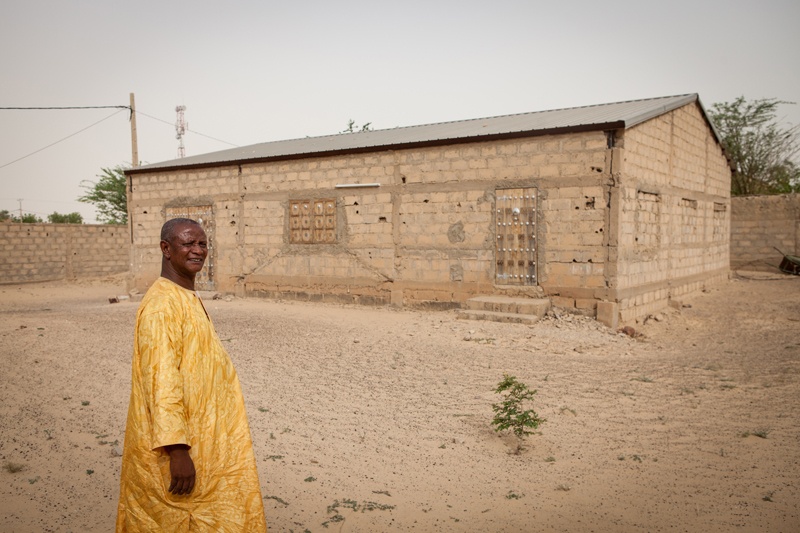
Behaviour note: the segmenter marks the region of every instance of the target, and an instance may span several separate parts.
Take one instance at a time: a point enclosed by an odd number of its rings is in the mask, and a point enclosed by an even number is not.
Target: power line
[[[0,166],[0,169],[4,168],[12,164],[31,156],[68,139],[99,124],[120,113],[122,109],[84,128],[48,145],[36,150],[35,151]],[[111,106],[117,108],[130,109],[128,106]]]
[[[82,203],[77,200],[70,201],[64,200],[53,200],[38,198],[33,198],[27,197],[23,199],[26,201],[33,201],[39,203],[47,203],[70,204],[75,204]],[[0,202],[5,202],[18,201],[18,198],[1,197]]]
[[[131,111],[131,106],[66,106],[64,107],[0,107],[0,110],[72,110],[95,109],[118,109],[120,110],[80,130],[30,153],[0,166],[1,169],[36,154],[87,130],[116,115],[124,109]],[[238,145],[195,131],[190,132],[230,146],[238,147]],[[137,109],[136,114],[167,124],[174,128],[174,124],[142,112]]]
[[[141,115],[146,117],[168,125],[172,128],[176,127],[175,126],[174,122],[169,122],[153,116],[144,113],[137,109],[136,112],[137,115]],[[232,143],[216,138],[210,136],[193,130],[186,130],[190,133],[193,133],[210,139],[219,142],[232,146],[237,147],[240,146]]]
[[[130,109],[130,106],[69,106],[65,107],[0,107],[0,110],[61,110],[84,109],[107,109],[111,108],[120,109]]]

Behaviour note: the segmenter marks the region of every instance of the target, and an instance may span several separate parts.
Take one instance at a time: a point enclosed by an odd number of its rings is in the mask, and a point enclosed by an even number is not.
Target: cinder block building
[[[159,229],[164,220],[182,215],[201,220],[211,241],[209,259],[199,282],[202,288],[245,295],[363,303],[456,308],[475,295],[547,296],[557,305],[597,315],[606,323],[628,322],[667,306],[669,302],[729,275],[730,168],[714,128],[696,94],[266,143],[128,169],[133,285],[143,291],[160,274]]]

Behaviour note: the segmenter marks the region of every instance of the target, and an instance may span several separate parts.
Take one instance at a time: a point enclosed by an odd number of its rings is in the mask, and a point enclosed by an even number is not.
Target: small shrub
[[[25,465],[17,463],[10,462],[6,462],[4,466],[5,470],[9,472],[10,473],[17,473],[25,469]]]
[[[761,438],[766,439],[771,430],[767,429],[758,429],[751,432],[747,431],[741,433],[741,438],[746,438],[752,435]]]
[[[546,420],[542,418],[532,409],[524,409],[524,402],[532,402],[537,391],[529,389],[527,385],[518,381],[514,376],[504,374],[504,378],[498,385],[494,392],[505,395],[501,404],[492,404],[495,415],[492,423],[496,432],[511,430],[518,439],[518,443],[515,453],[521,453],[523,439],[534,432],[530,429],[535,429]]]
[[[264,499],[271,499],[285,506],[287,506],[290,504],[278,496],[268,495],[269,496],[264,496]]]
[[[351,499],[344,499],[341,501],[337,499],[332,504],[327,507],[327,514],[334,514],[321,525],[327,529],[330,523],[335,523],[344,521],[345,517],[338,512],[340,508],[345,508],[350,509],[355,512],[362,512],[380,510],[393,510],[396,506],[387,504],[382,504],[371,501],[367,501],[360,504],[356,501]]]

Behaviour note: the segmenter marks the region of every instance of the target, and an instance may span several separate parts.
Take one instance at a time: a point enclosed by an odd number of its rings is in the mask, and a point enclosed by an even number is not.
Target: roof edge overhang
[[[694,102],[699,102],[698,94],[692,93],[676,99],[670,103],[650,110],[644,113],[639,114],[633,119],[626,121],[625,127],[629,128],[645,122],[657,117],[668,113],[674,110]],[[703,110],[703,114],[705,115],[705,110]]]
[[[642,114],[638,116],[635,120],[626,122],[626,128],[632,127],[656,117],[667,113],[691,103],[696,103],[699,107],[704,118],[712,132],[717,142],[724,148],[720,135],[713,122],[709,116],[697,93],[684,95],[686,96],[669,104]]]
[[[154,168],[131,168],[124,171],[124,175],[132,175],[181,170],[195,170],[223,166],[235,166],[239,165],[327,157],[354,154],[423,148],[459,144],[464,144],[569,133],[578,133],[594,131],[605,131],[622,129],[632,126],[622,121],[614,121],[602,123],[543,129],[530,130],[475,136],[445,138],[412,142],[397,143],[311,152],[304,152],[263,157],[213,161],[186,165],[179,164]]]

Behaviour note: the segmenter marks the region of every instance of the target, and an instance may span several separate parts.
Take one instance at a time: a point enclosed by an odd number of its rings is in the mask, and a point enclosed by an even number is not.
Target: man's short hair
[[[160,239],[161,241],[165,241],[171,244],[175,236],[175,232],[177,227],[184,224],[191,224],[200,226],[199,222],[188,218],[175,218],[169,220],[164,223],[161,230]]]

